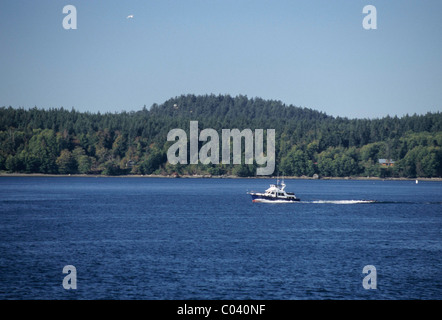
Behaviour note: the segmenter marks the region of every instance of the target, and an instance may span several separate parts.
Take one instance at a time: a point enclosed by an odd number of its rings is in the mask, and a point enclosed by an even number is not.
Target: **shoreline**
[[[119,175],[115,176],[88,174],[49,174],[33,173],[29,174],[25,173],[8,173],[0,172],[0,178],[5,177],[70,177],[74,178],[78,177],[89,178],[96,178],[100,177],[105,178],[165,178],[174,179],[178,178],[189,179],[258,179],[277,179],[277,176],[247,177],[242,177],[230,175],[219,176],[203,175],[183,175],[179,176],[167,175],[157,175],[153,174],[149,175]],[[284,180],[361,180],[384,181],[413,181],[417,180],[422,181],[434,181],[441,182],[442,178],[398,178],[390,177],[386,178],[374,177],[366,177],[362,176],[354,177],[326,177],[316,178],[304,176],[284,176]]]

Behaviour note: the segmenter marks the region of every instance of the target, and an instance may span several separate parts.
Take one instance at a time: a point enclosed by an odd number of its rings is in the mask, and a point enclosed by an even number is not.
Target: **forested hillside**
[[[166,153],[172,142],[167,142],[167,134],[171,129],[180,128],[188,132],[190,120],[198,120],[199,129],[212,128],[219,132],[223,129],[276,129],[276,174],[288,176],[318,176],[442,177],[442,113],[375,119],[359,119],[335,118],[314,110],[285,105],[281,102],[243,96],[213,95],[198,96],[188,95],[170,99],[161,105],[157,105],[134,112],[108,113],[84,113],[73,110],[33,108],[29,110],[6,107],[0,108],[0,171],[9,172],[58,174],[99,174],[110,175],[133,174],[198,174],[252,176],[256,174],[255,165],[172,165],[168,163]],[[395,163],[387,166],[379,163],[379,159],[392,159]]]

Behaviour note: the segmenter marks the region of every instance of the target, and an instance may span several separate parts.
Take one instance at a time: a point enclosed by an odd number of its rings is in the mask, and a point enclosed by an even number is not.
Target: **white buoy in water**
[[[416,184],[418,184],[418,180],[416,178]]]

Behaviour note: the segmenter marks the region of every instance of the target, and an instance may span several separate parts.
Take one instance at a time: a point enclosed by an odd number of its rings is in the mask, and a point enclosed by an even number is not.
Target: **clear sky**
[[[52,108],[74,108],[79,111],[104,112],[135,111],[183,94],[227,94],[278,100],[287,104],[319,110],[331,115],[353,118],[368,118],[442,111],[442,0],[436,0],[232,0],[80,0],[0,0],[0,106]],[[377,30],[365,30],[362,25],[364,6],[371,4],[377,8]],[[62,23],[66,15],[62,11],[65,5],[74,5],[77,10],[77,30],[65,30]]]

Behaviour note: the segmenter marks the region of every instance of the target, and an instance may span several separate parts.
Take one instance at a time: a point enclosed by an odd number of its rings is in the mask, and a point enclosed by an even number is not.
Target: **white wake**
[[[314,201],[310,201],[309,203],[323,204],[362,204],[373,203],[376,201],[372,200],[318,200]]]

